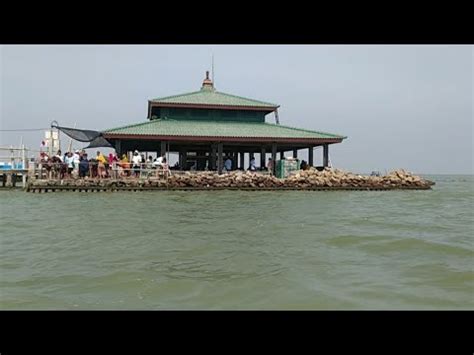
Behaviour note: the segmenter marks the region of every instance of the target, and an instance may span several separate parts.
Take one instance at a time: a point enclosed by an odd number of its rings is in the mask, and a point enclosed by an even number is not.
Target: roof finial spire
[[[205,90],[214,91],[213,81],[209,78],[209,71],[206,71],[206,77],[203,82],[201,90]]]

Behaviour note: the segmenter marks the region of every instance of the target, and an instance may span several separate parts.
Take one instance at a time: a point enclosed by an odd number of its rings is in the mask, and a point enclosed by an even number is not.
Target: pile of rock
[[[300,171],[286,179],[285,185],[291,187],[309,188],[314,187],[364,188],[375,189],[400,188],[429,188],[435,183],[414,175],[402,169],[393,171],[384,176],[366,176],[355,174],[337,169],[332,169],[326,168],[322,171],[312,169],[305,171]]]
[[[164,179],[155,178],[141,179],[99,180],[88,179],[82,180],[37,180],[32,182],[32,186],[67,186],[83,188],[91,187],[120,188],[150,187],[165,188],[216,188],[287,189],[324,189],[329,188],[340,189],[398,189],[409,188],[428,189],[435,183],[412,174],[404,170],[395,170],[384,176],[367,176],[359,175],[337,169],[325,168],[322,172],[312,168],[308,170],[295,171],[289,178],[280,179],[270,175],[247,172],[232,172],[219,175],[214,172],[187,172],[183,174],[174,174]]]

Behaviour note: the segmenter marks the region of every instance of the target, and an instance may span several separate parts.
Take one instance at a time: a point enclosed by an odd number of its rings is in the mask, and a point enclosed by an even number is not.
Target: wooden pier
[[[153,191],[221,191],[225,190],[234,191],[383,191],[406,190],[428,190],[432,188],[428,186],[419,187],[421,186],[389,187],[379,187],[375,188],[365,187],[329,187],[325,186],[317,187],[238,187],[207,187],[203,186],[189,187],[146,186],[122,186],[118,187],[94,186],[66,186],[56,185],[40,186],[28,185],[25,189],[25,191],[33,193],[68,192],[88,192],[93,193],[126,191],[130,192]]]

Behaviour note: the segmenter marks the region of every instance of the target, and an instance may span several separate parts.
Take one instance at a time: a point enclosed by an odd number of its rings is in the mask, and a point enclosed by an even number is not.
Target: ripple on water
[[[0,280],[0,309],[345,309],[474,309],[473,177],[431,177],[438,183],[432,191],[369,192],[365,191],[315,192],[248,192],[228,191],[86,194],[63,193],[51,194],[29,194],[18,191],[1,191]]]

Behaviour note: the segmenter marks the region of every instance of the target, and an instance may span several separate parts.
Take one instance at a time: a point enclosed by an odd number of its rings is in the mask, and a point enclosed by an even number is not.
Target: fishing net
[[[109,147],[114,147],[108,140],[103,137],[102,132],[90,130],[86,130],[66,127],[61,127],[57,125],[52,124],[51,127],[56,128],[61,131],[68,136],[75,140],[82,142],[91,142],[86,148]]]
[[[106,139],[102,136],[99,136],[92,141],[91,141],[89,145],[83,149],[95,148],[102,147],[108,147],[113,148],[113,145]]]

